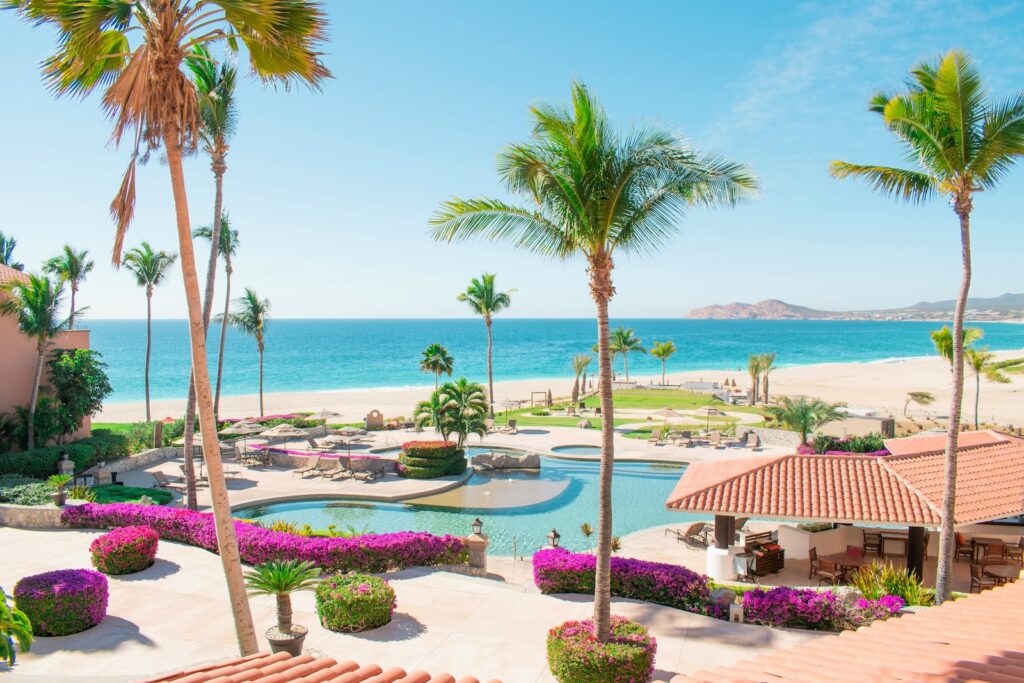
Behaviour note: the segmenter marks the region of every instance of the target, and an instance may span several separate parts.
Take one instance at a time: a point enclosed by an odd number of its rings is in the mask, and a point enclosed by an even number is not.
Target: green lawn
[[[108,430],[115,434],[120,434],[127,433],[131,427],[133,423],[114,423],[94,422],[90,425],[92,430]]]
[[[92,490],[96,493],[96,503],[137,503],[142,496],[147,496],[158,504],[163,505],[170,503],[173,497],[171,493],[162,489],[141,488],[116,485],[93,486]]]

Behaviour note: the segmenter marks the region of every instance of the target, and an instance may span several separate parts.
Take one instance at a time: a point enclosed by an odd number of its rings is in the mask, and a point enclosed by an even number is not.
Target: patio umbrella
[[[292,425],[287,423],[283,423],[272,428],[266,430],[258,434],[262,437],[273,438],[284,438],[286,441],[292,438],[299,439],[304,439],[308,438],[307,432]]]
[[[684,418],[687,416],[667,407],[665,407],[656,411],[651,415],[667,418],[666,419],[670,418]]]
[[[320,420],[327,421],[336,418],[341,417],[340,413],[324,409],[320,411],[312,414],[307,417],[307,419],[312,420]]]
[[[712,415],[719,416],[726,414],[717,409],[710,406],[704,406],[698,409],[694,412],[706,416],[706,429],[709,429],[710,425],[710,418]]]
[[[243,450],[247,444],[247,437],[261,432],[265,429],[262,425],[245,421],[240,421],[220,431],[220,434],[232,436],[243,436]]]

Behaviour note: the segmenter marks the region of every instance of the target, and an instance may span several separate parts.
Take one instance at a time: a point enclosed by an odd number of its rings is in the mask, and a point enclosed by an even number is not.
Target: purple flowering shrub
[[[616,596],[647,601],[700,614],[720,616],[718,606],[710,602],[710,589],[707,577],[682,566],[625,558],[613,557],[611,561],[611,593]],[[592,594],[594,590],[596,556],[589,554],[575,554],[559,547],[539,550],[533,557],[534,582],[542,593],[581,593]]]
[[[315,590],[316,608],[322,625],[330,630],[342,632],[360,632],[380,627],[390,622],[397,603],[394,589],[384,579],[361,573],[351,573],[327,578],[320,582]]]
[[[23,578],[15,585],[14,592],[16,607],[27,615],[32,625],[33,634],[37,636],[62,636],[80,632],[95,626],[105,617],[108,600],[108,586],[106,577],[99,572],[83,569],[69,569],[48,572]]]
[[[148,526],[129,526],[117,528],[97,538],[91,543],[90,548],[93,566],[104,574],[113,575],[129,574],[141,571],[151,566],[155,560],[159,538],[158,533]]]
[[[833,631],[857,628],[898,614],[904,605],[903,599],[896,596],[884,596],[876,600],[861,599],[853,605],[848,605],[833,591],[820,592],[808,589],[798,589],[780,586],[767,591],[756,589],[743,594],[743,604],[746,621],[771,626]]]
[[[360,571],[378,573],[410,567],[468,563],[468,550],[463,538],[451,536],[438,536],[421,532],[402,532],[386,534],[368,534],[349,538],[339,537],[306,537],[267,529],[236,520],[235,528],[241,559],[246,564],[255,565],[274,560],[298,559],[312,562],[325,573]],[[62,524],[74,528],[113,528],[145,524],[155,530],[161,539],[197,546],[212,552],[217,552],[216,532],[212,515],[183,509],[129,504],[90,504],[65,508],[62,514]]]
[[[547,657],[550,670],[558,683],[645,683],[652,680],[657,643],[644,626],[619,616],[612,616],[610,639],[604,644],[595,637],[592,620],[569,621],[549,630],[547,637]]]

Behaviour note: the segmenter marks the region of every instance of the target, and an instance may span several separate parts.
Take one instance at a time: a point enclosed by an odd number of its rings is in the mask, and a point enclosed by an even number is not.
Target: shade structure
[[[672,409],[667,407],[663,407],[663,408],[651,414],[654,416],[662,417],[667,419],[670,418],[683,418],[687,417],[687,416]]]
[[[320,411],[307,416],[307,419],[312,420],[323,420],[325,421],[341,417],[342,414],[324,409]]]
[[[260,433],[261,437],[276,438],[286,437],[305,438],[308,436],[307,432],[288,423],[283,423],[272,428],[266,430]]]

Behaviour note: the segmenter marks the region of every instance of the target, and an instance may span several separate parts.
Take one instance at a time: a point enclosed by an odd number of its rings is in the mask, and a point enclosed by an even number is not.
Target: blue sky
[[[250,286],[271,299],[278,317],[456,317],[470,314],[454,296],[481,271],[496,272],[500,286],[518,289],[510,316],[592,316],[583,263],[543,261],[495,244],[435,245],[427,235],[427,218],[449,194],[503,196],[494,169],[497,150],[529,134],[528,105],[539,100],[565,100],[571,79],[582,79],[597,93],[617,123],[658,122],[676,128],[698,146],[750,164],[763,181],[760,199],[735,210],[693,211],[677,237],[656,256],[618,260],[612,316],[673,317],[705,304],[778,298],[802,305],[839,309],[895,306],[955,296],[959,253],[956,223],[948,206],[907,207],[876,196],[863,184],[835,182],[826,175],[830,159],[899,164],[901,150],[864,105],[875,89],[899,85],[912,65],[954,47],[971,50],[996,97],[1024,88],[1024,8],[1017,2],[698,3],[694,2],[418,2],[330,3],[331,38],[326,61],[336,77],[320,93],[275,91],[248,80],[240,88],[241,117],[226,176],[226,204],[243,238],[233,286]],[[107,265],[113,230],[106,211],[128,156],[107,146],[109,130],[95,96],[83,102],[52,99],[39,80],[38,63],[51,49],[52,35],[1,13],[0,35],[4,98],[0,113],[0,230],[18,237],[18,257],[33,268],[67,242],[92,250],[99,264],[78,299],[97,318],[142,317],[145,299],[126,272],[115,272]],[[999,191],[978,196],[974,221],[975,293],[981,296],[1024,290],[1020,269],[1023,168],[1012,171]],[[167,170],[155,159],[139,174],[137,218],[127,242],[177,249]],[[206,225],[212,216],[212,179],[203,158],[186,164],[193,222]],[[156,316],[185,316],[180,279],[175,276],[155,295]]]

